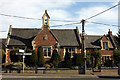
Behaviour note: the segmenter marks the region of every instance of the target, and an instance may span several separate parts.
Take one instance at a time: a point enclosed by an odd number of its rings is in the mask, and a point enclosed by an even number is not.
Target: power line
[[[73,23],[60,25],[49,26],[52,27],[63,26],[71,25],[80,24],[82,23],[80,22],[75,22],[77,23]]]
[[[87,22],[96,24],[108,26],[120,27],[120,26],[116,25],[108,24],[96,22],[85,21]]]
[[[76,22],[80,20],[51,20],[49,21],[54,21],[65,22]]]
[[[6,31],[0,31],[1,32],[8,32]]]
[[[118,7],[116,6],[120,5],[119,1],[118,4],[115,5],[99,13],[90,17],[84,20],[88,20],[97,16],[107,11],[112,9],[113,8]]]
[[[40,19],[27,17],[17,16],[5,14],[0,14],[0,15],[10,17],[21,18],[25,19],[38,20],[42,20]]]
[[[6,14],[0,14],[2,16],[12,17],[25,19],[38,20],[43,20],[41,19],[35,18],[25,17],[21,16],[17,16]],[[77,22],[79,20],[51,20],[49,21],[53,21],[66,22]]]

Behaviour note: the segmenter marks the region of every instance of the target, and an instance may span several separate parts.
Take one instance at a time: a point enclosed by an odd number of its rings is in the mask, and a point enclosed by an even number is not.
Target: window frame
[[[52,54],[52,46],[43,46],[43,48],[44,58],[51,58]],[[44,51],[44,50],[46,47],[46,57]],[[48,56],[49,54],[49,50],[48,50],[50,47],[50,56]]]
[[[70,53],[72,59],[75,53],[77,53],[76,47],[65,47],[64,50],[64,57],[66,53],[66,49],[68,49],[69,54]],[[74,53],[73,51],[74,48]],[[70,49],[71,49],[71,50],[70,51]]]
[[[104,42],[106,41],[102,42],[103,46],[103,50],[109,50],[108,43],[109,42]]]

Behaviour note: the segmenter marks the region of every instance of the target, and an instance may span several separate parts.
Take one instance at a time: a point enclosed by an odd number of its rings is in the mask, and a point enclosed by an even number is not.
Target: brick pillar
[[[10,51],[10,49],[6,49],[6,63],[11,63],[10,54],[11,49]]]

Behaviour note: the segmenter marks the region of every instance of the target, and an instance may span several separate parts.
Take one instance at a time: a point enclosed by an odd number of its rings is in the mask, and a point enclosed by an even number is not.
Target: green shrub
[[[28,53],[32,53],[32,55],[25,56],[25,62],[27,66],[33,66],[37,65],[37,60],[38,60],[36,51],[31,49],[27,49],[26,52]]]
[[[74,66],[78,66],[83,67],[84,65],[83,66],[84,62],[84,54],[74,54],[73,58],[73,62]]]
[[[106,60],[104,64],[104,66],[108,67],[112,67],[113,65],[112,60]]]
[[[5,57],[6,59],[5,51],[1,49],[0,50],[0,57],[2,57],[2,63],[5,63]]]
[[[37,50],[38,58],[38,63],[37,63],[39,67],[43,67],[45,63],[44,56],[43,48],[42,47],[38,47],[38,52]]]
[[[120,50],[116,50],[118,49],[114,50],[113,59],[114,59],[114,63],[117,67],[120,61]]]
[[[10,56],[11,62],[18,62],[22,61],[22,56],[21,55],[17,55],[15,54],[19,52],[19,49],[14,49],[16,50],[11,50],[10,52]]]
[[[96,49],[91,53],[91,57],[92,56],[94,63],[93,62],[94,65],[93,66],[94,68],[99,66],[101,63],[101,57],[102,55],[100,51]]]
[[[92,66],[92,62],[91,53],[90,52],[86,54],[87,57],[86,62],[87,68],[93,67]]]
[[[69,52],[66,52],[64,60],[64,67],[66,68],[70,68],[72,64],[71,56]]]
[[[71,69],[79,69],[79,66],[72,66]]]
[[[53,50],[52,56],[50,60],[50,61],[53,65],[53,66],[57,68],[59,63],[60,61],[61,63],[61,57],[58,53],[57,50]]]
[[[48,68],[52,67],[48,64],[45,64],[44,67]]]

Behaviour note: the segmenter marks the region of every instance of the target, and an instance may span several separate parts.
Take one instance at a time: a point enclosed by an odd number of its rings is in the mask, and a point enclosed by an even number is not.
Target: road
[[[120,77],[111,77],[107,76],[109,77],[105,76],[107,77],[103,76],[89,75],[81,75],[67,74],[58,74],[60,75],[56,74],[39,74],[41,75],[37,74],[28,74],[30,75],[26,74],[28,75],[24,74],[15,74],[17,75],[13,74],[8,74],[10,75],[6,74],[8,75],[4,74],[6,75],[2,75],[2,80],[120,80]]]
[[[120,80],[120,79],[112,79],[100,78],[4,78],[1,80]]]

